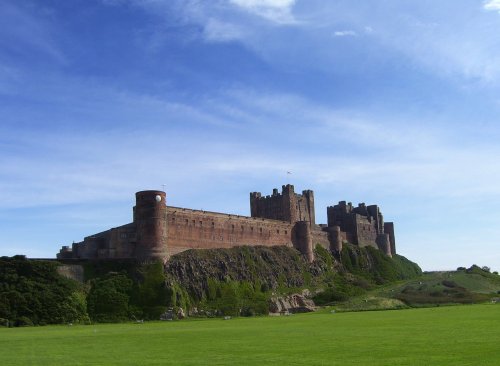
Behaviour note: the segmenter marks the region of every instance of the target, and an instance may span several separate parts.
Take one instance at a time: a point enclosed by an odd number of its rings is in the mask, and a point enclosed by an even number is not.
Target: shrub
[[[87,298],[87,307],[90,318],[94,321],[101,322],[109,322],[122,321],[128,319],[129,315],[129,301],[132,288],[132,281],[123,273],[118,274],[109,274],[101,279],[95,279],[91,281],[91,288]]]
[[[77,322],[86,318],[86,311],[83,286],[77,282],[61,276],[57,271],[58,263],[47,261],[36,261],[28,260],[23,256],[16,256],[11,258],[7,257],[0,258],[0,318],[9,320],[9,324],[18,325],[36,325],[53,324],[69,322]]]
[[[19,327],[29,326],[33,326],[34,325],[32,320],[29,318],[25,316],[21,316],[16,320],[15,325]]]

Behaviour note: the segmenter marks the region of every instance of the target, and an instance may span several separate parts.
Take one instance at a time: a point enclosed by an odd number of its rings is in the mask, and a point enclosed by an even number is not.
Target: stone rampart
[[[293,225],[283,221],[249,217],[174,207],[168,206],[167,210],[168,230],[168,253],[172,255],[190,249],[226,248],[245,245],[252,246],[262,245],[267,246],[282,245],[292,247],[292,235]]]

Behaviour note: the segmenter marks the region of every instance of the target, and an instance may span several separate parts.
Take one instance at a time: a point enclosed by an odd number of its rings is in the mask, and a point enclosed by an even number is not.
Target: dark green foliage
[[[262,287],[259,283],[253,284],[246,281],[240,282],[234,281],[224,282],[220,282],[210,279],[207,291],[206,296],[199,304],[199,309],[206,313],[215,315],[246,316],[260,315],[268,313],[268,304],[270,293],[262,291]]]
[[[169,293],[165,283],[165,278],[163,264],[159,261],[151,264],[138,266],[135,272],[135,279],[131,299],[131,305],[135,308],[136,316],[147,319],[159,319],[160,315],[165,312],[168,302],[168,297]]]
[[[403,257],[395,254],[392,258],[387,256],[379,250],[370,246],[362,248],[348,244],[343,246],[340,259],[343,266],[346,271],[365,278],[378,284],[383,284],[399,280],[412,278],[422,274],[420,267],[416,264]]]
[[[455,288],[459,286],[453,281],[445,280],[443,280],[442,283],[443,286],[451,288]]]
[[[492,280],[498,281],[498,275],[494,273],[490,273],[490,268],[486,266],[480,267],[474,264],[469,268],[466,271],[467,273],[472,274],[477,274],[487,278],[494,279]]]
[[[166,289],[167,299],[166,304],[170,307],[177,309],[177,308],[188,309],[191,307],[191,298],[185,289],[176,282],[174,281],[168,281]]]
[[[125,320],[129,318],[129,308],[130,296],[132,292],[132,282],[125,273],[111,273],[101,278],[95,279],[91,281],[91,288],[87,298],[87,304],[89,316],[93,321],[102,322],[113,322]]]
[[[351,297],[361,295],[367,290],[373,287],[367,280],[361,277],[352,275],[353,274],[339,272],[332,275],[331,282],[326,283],[328,287],[314,296],[313,299],[316,305],[331,305],[348,299]]]
[[[84,280],[87,281],[97,278],[101,278],[105,276],[110,273],[126,273],[130,278],[137,276],[137,271],[142,265],[135,260],[131,259],[115,259],[111,260],[94,260],[81,262],[84,269]]]
[[[90,282],[90,290],[88,296],[88,313],[93,321],[102,322],[108,322],[123,321],[129,319],[158,319],[170,303],[177,303],[177,293],[175,293],[165,285],[165,276],[163,270],[163,265],[160,261],[147,264],[142,264],[132,261],[100,261],[85,264],[85,270],[86,276],[95,276]]]
[[[314,275],[314,284],[322,290],[315,295],[313,299],[317,305],[331,305],[362,294],[376,285],[384,284],[421,275],[421,269],[414,263],[401,256],[396,255],[390,258],[375,248],[369,247],[360,248],[346,243],[339,257],[335,258],[332,254],[321,246],[317,246],[315,252],[317,261],[309,266]]]
[[[333,265],[334,259],[330,252],[326,249],[324,248],[320,245],[316,245],[315,250],[316,261],[317,260],[322,260],[325,264],[327,268],[333,268]]]
[[[317,294],[313,297],[313,299],[316,305],[325,306],[323,305],[328,305],[347,300],[350,297],[345,293],[336,288],[327,288],[327,289]]]
[[[60,275],[57,271],[58,263],[47,261],[39,261],[27,260],[23,255],[10,258],[6,257],[0,258],[0,318],[9,321],[9,325],[25,326],[77,322],[81,322],[87,320],[84,290],[81,285]]]
[[[444,287],[432,287],[426,288],[425,285],[421,286],[416,286],[408,285],[398,294],[395,297],[408,305],[413,306],[448,304],[453,303],[470,304],[485,301],[489,299],[489,296],[485,294],[473,293],[451,281],[444,284],[443,282]]]

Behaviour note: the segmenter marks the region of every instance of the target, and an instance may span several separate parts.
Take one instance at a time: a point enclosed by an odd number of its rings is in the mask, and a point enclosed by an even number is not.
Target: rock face
[[[302,294],[292,294],[292,295],[277,297],[272,297],[270,300],[269,310],[271,314],[301,313],[315,311],[316,308],[314,303],[312,300],[308,299]]]
[[[240,314],[244,307],[256,310],[248,304],[249,298],[255,304],[259,304],[258,314],[268,313],[265,305],[269,304],[270,314],[305,312],[314,311],[315,307],[310,295],[304,292],[290,295],[281,295],[289,289],[322,289],[332,285],[332,279],[338,274],[349,280],[349,276],[364,278],[370,282],[384,283],[418,275],[422,272],[417,265],[398,255],[391,258],[373,247],[360,248],[349,244],[344,244],[342,250],[333,253],[321,246],[315,248],[315,260],[311,263],[296,249],[283,246],[267,247],[263,246],[237,247],[228,249],[188,250],[171,257],[164,267],[166,286],[170,293],[171,302],[170,306],[183,308],[186,315],[206,315],[229,311],[234,314],[240,306]],[[352,286],[361,286],[354,282]]]
[[[228,249],[194,250],[189,250],[174,256],[167,263],[165,267],[165,274],[173,279],[191,294],[200,299],[207,290],[209,278],[219,281],[240,281],[259,282],[268,289],[276,289],[280,284],[289,287],[304,287],[304,273],[310,267],[302,255],[295,249],[282,246],[283,247],[240,247]]]

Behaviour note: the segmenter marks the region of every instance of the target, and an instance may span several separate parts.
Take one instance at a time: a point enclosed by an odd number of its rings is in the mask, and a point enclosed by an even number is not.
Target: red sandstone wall
[[[326,249],[329,250],[330,246],[329,235],[327,232],[319,230],[312,230],[313,247],[314,247],[319,244],[320,245]]]
[[[292,225],[287,222],[210,212],[173,207],[167,207],[168,233],[167,247],[169,256],[190,249],[228,248],[236,246],[247,245],[253,246],[260,245],[274,246],[283,245],[292,247]]]

